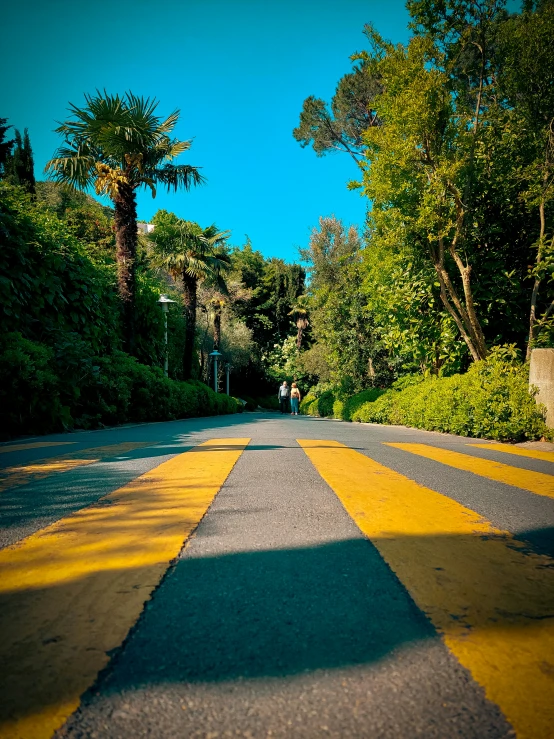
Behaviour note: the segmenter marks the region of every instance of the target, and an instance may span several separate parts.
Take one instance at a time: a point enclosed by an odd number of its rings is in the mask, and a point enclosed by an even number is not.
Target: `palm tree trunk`
[[[136,279],[135,264],[138,238],[137,227],[136,197],[133,189],[128,184],[120,184],[117,195],[114,199],[114,221],[116,240],[116,249],[118,269],[118,291],[123,307],[124,346],[130,354],[135,354],[136,345],[135,307],[136,285]]]
[[[188,380],[192,378],[192,372],[194,352],[196,321],[197,297],[197,280],[183,272],[184,304],[184,315],[186,324],[185,329],[185,341],[183,361],[183,371],[184,379]]]
[[[219,350],[221,335],[221,307],[216,305],[214,316],[214,350]]]
[[[308,320],[305,316],[301,316],[296,320],[297,330],[296,346],[299,351],[301,349],[304,333],[309,324]]]

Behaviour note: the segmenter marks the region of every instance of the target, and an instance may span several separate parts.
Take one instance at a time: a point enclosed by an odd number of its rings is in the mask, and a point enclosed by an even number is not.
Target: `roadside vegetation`
[[[407,45],[389,43],[371,25],[365,28],[366,48],[352,55],[352,69],[339,81],[331,104],[312,96],[305,100],[294,136],[302,146],[312,146],[318,156],[342,151],[355,162],[353,181],[347,185],[368,199],[367,225],[363,232],[330,216],[321,218],[302,257],[310,275],[305,299],[310,325],[310,341],[289,361],[313,388],[302,404],[303,412],[352,420],[405,424],[421,428],[499,439],[536,439],[550,434],[528,390],[528,362],[533,347],[554,347],[554,46],[554,2],[525,2],[521,13],[509,13],[504,2],[496,0],[408,0],[412,37]]]
[[[554,1],[525,0],[520,12],[510,12],[503,0],[407,0],[412,38],[407,44],[392,44],[371,25],[365,27],[365,48],[355,53],[330,102],[311,96],[304,101],[294,138],[320,156],[341,152],[352,160],[353,179],[347,185],[368,201],[367,219],[363,229],[322,214],[296,265],[265,256],[249,241],[237,246],[223,223],[195,224],[184,213],[156,212],[150,228],[140,230],[135,197],[140,188],[184,190],[208,184],[200,169],[181,161],[192,144],[172,137],[180,112],[161,117],[156,100],[103,93],[86,96],[82,106],[71,105],[68,120],[59,125],[60,146],[46,166],[47,182],[35,178],[31,139],[0,118],[0,396],[9,435],[274,407],[277,384],[297,380],[305,395],[302,412],[347,420],[397,424],[508,441],[552,437],[528,387],[528,364],[533,347],[554,347],[554,44]],[[208,390],[214,381],[210,353],[220,351],[218,388],[225,391],[225,365],[231,365],[231,395],[242,398],[241,404]],[[163,315],[157,301],[162,293],[168,295],[168,379],[163,374],[165,351]]]
[[[407,375],[396,381],[386,390],[375,388],[347,397],[336,390],[312,390],[302,401],[301,411],[308,415],[368,423],[397,424],[433,431],[505,441],[527,441],[551,436],[551,431],[546,426],[541,409],[529,392],[527,368],[519,361],[510,361],[497,352],[491,351],[487,359],[473,364],[466,373],[440,377],[416,375]]]
[[[76,121],[85,121],[84,129],[69,121],[59,129],[73,143],[62,146],[48,166],[55,179],[36,182],[29,134],[11,133],[8,120],[0,120],[0,306],[0,397],[3,437],[134,422],[161,420],[272,407],[276,378],[267,359],[277,343],[298,331],[289,314],[304,288],[304,269],[277,259],[267,259],[248,242],[241,246],[229,244],[229,234],[212,225],[202,226],[161,210],[155,215],[150,233],[139,231],[134,194],[138,187],[161,185],[186,188],[202,182],[195,169],[172,163],[190,144],[168,138],[177,114],[163,120],[155,117],[155,104],[129,96],[87,98],[84,109],[71,108]],[[158,301],[162,293],[172,298],[168,313],[168,378],[164,376],[165,347],[163,314]],[[208,354],[220,350],[217,394]],[[231,396],[225,394],[225,364],[230,364]],[[90,195],[91,186],[96,196],[108,195],[107,204]],[[129,131],[127,138],[115,134],[123,127]]]

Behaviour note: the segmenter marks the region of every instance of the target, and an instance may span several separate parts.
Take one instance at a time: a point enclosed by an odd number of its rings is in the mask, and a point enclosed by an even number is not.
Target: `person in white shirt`
[[[288,401],[290,397],[290,390],[285,380],[279,388],[278,393],[278,398],[280,405],[280,410],[281,414],[288,412]]]

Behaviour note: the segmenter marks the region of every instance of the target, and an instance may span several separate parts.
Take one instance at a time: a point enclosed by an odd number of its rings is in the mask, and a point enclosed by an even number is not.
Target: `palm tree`
[[[152,265],[165,269],[175,278],[181,278],[183,285],[183,299],[185,322],[185,343],[183,361],[183,374],[185,380],[192,378],[192,372],[196,326],[197,292],[199,281],[207,281],[218,287],[221,293],[226,291],[222,273],[228,268],[230,261],[224,250],[225,241],[230,235],[229,231],[219,232],[215,224],[203,229],[198,224],[179,219],[162,211],[150,237],[153,245]]]
[[[136,285],[135,267],[137,233],[136,190],[148,186],[155,198],[157,185],[164,185],[168,191],[183,187],[187,190],[204,181],[197,168],[187,164],[175,165],[172,160],[190,148],[192,141],[180,141],[170,136],[180,116],[177,110],[164,120],[155,114],[158,103],[155,99],[138,97],[129,92],[122,97],[98,92],[95,96],[85,95],[86,104],[82,109],[70,103],[70,110],[74,118],[59,125],[55,131],[64,137],[64,143],[46,165],[46,170],[55,180],[83,190],[94,186],[96,193],[108,195],[113,200],[118,269],[118,289],[124,308],[125,337],[128,350],[133,353],[135,341],[134,313]]]
[[[302,295],[298,296],[296,304],[294,305],[289,313],[295,321],[297,328],[297,333],[296,346],[299,351],[301,348],[304,332],[309,325],[308,315],[309,315],[308,307],[306,301],[306,296]]]

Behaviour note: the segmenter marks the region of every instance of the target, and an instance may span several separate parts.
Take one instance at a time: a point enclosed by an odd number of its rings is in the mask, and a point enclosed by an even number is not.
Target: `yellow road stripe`
[[[498,462],[488,460],[453,451],[430,446],[426,444],[410,443],[385,443],[389,446],[401,449],[414,454],[425,457],[458,469],[471,472],[477,475],[513,486],[541,495],[554,498],[554,477],[548,474],[521,469]]]
[[[215,439],[173,458],[90,506],[48,527],[0,553],[0,664],[0,738],[5,739],[47,739],[78,706],[81,695],[94,681],[98,673],[109,661],[108,652],[120,645],[139,616],[144,604],[187,538],[198,524],[250,439]]]
[[[29,464],[18,465],[6,468],[0,471],[0,492],[18,486],[43,479],[53,473],[67,471],[77,467],[94,463],[100,461],[104,458],[118,456],[135,449],[147,446],[151,446],[154,442],[127,442],[82,450],[64,455],[35,461]]]
[[[507,444],[475,444],[467,444],[467,446],[480,448],[531,458],[537,459],[550,462],[554,462],[554,452],[542,451],[533,449],[529,449],[517,447]]]
[[[19,451],[36,448],[50,447],[57,446],[72,444],[78,443],[76,442],[64,441],[62,442],[34,442],[30,443],[14,444],[5,445],[0,446],[0,454],[3,453]]]
[[[484,688],[488,698],[498,704],[520,739],[551,739],[554,722],[554,560],[528,552],[508,533],[497,529],[479,515],[447,497],[422,486],[357,452],[335,442],[298,439],[300,444],[320,474],[337,495],[362,532],[368,536],[407,589],[420,609],[426,613],[443,637],[448,647]]]

